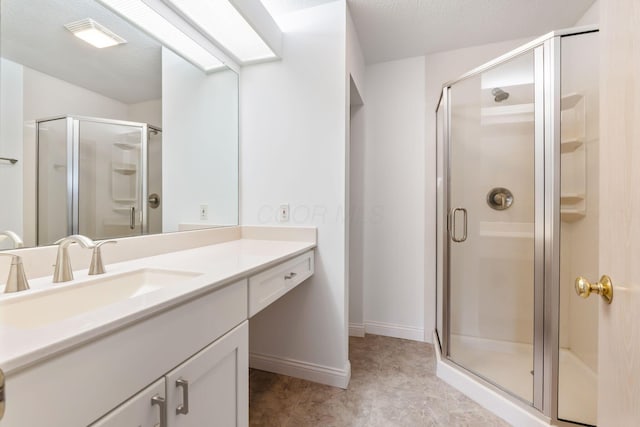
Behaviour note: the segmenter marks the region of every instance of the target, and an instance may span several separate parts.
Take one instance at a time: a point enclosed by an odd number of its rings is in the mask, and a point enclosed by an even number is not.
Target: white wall
[[[575,26],[599,24],[600,20],[600,4],[599,0],[596,0],[592,5],[583,15],[576,23]]]
[[[348,171],[346,189],[346,216],[350,220],[346,222],[347,272],[348,293],[349,331],[350,335],[362,336],[364,332],[364,319],[363,315],[364,295],[364,260],[364,159],[365,134],[364,123],[365,109],[364,105],[365,91],[365,62],[357,32],[348,7],[347,6],[346,25],[346,50],[347,70],[346,74],[347,96],[347,147],[346,166]]]
[[[241,73],[241,224],[276,224],[276,209],[282,202],[290,205],[290,224],[318,227],[318,243],[314,276],[252,319],[250,327],[250,351],[273,362],[271,369],[335,385],[346,386],[350,370],[348,363],[345,274],[345,146],[346,124],[345,1],[336,1],[289,14],[279,18],[278,23],[283,32],[283,57],[281,61],[244,67]]]
[[[22,147],[23,131],[23,85],[22,66],[3,58],[0,61],[0,84],[2,88],[0,92],[0,157],[5,157],[18,159],[18,163],[12,164],[4,160],[0,161],[0,182],[2,186],[2,198],[0,212],[0,230],[10,230],[16,232],[19,236],[24,236],[23,225],[23,171],[24,159]],[[0,240],[0,249],[5,249],[13,247],[12,243]]]
[[[122,119],[127,117],[127,105],[121,102],[29,68],[24,66],[24,81],[25,87],[24,94],[25,98],[24,102],[25,120],[33,120],[58,115],[68,115],[66,114],[90,116],[113,119]]]
[[[366,96],[365,125],[366,129],[364,217],[364,319],[366,332],[424,340],[424,271],[425,245],[424,241],[425,183],[424,145],[425,141],[425,57],[417,57],[370,65],[366,69]]]
[[[232,225],[238,222],[238,76],[231,69],[207,75],[168,49],[163,48],[162,60],[163,124],[163,191],[164,195],[163,222],[163,231],[177,231],[181,223],[209,225]],[[208,219],[200,220],[200,207],[208,204]]]
[[[128,105],[127,120],[149,124],[158,127],[162,127],[162,99],[156,99]]]

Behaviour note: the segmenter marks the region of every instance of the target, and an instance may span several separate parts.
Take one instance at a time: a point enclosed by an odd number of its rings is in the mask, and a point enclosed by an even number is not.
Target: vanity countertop
[[[88,270],[76,271],[74,281],[54,285],[50,276],[31,280],[31,292],[0,295],[0,366],[7,375],[93,339],[111,332],[248,276],[315,248],[317,242],[309,240],[260,240],[248,238],[241,238],[216,244],[159,255],[111,264],[106,263],[106,274],[97,276],[88,276]],[[199,274],[194,277],[186,277],[177,284],[132,297],[61,320],[41,326],[29,327],[12,326],[10,320],[5,318],[12,311],[2,309],[16,303],[29,295],[44,294],[60,289],[112,277],[141,269],[152,269],[184,272]],[[105,254],[106,262],[110,258]]]

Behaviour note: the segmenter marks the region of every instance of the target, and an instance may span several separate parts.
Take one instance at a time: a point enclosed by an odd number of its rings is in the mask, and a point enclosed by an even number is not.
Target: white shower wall
[[[570,156],[576,157],[584,163],[579,171],[585,181],[583,185],[585,192],[585,217],[575,222],[562,222],[561,233],[561,302],[560,346],[569,349],[595,371],[597,368],[597,335],[592,332],[598,329],[598,299],[594,297],[585,300],[575,293],[573,286],[576,277],[583,276],[595,281],[600,278],[598,242],[599,226],[599,94],[599,59],[594,48],[598,42],[598,34],[563,39],[562,66],[563,71],[562,90],[563,95],[575,93],[584,96],[584,146],[574,152],[563,155],[562,166],[568,169],[575,166],[571,163]]]

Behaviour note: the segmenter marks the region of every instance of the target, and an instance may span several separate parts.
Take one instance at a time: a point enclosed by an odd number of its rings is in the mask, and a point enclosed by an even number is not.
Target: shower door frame
[[[565,426],[575,426],[575,423],[558,419],[559,330],[560,302],[560,194],[561,50],[561,37],[597,32],[597,25],[551,32],[466,73],[457,79],[446,83],[443,87],[436,108],[436,126],[438,126],[438,110],[443,107],[442,152],[442,216],[437,216],[436,235],[443,241],[441,260],[437,264],[437,268],[442,268],[442,309],[436,307],[436,325],[441,321],[443,338],[435,334],[443,356],[442,363],[464,371],[481,383],[535,415]],[[450,205],[451,135],[451,119],[450,90],[454,84],[499,66],[527,52],[533,52],[534,58],[534,212],[534,332],[533,339],[534,365],[533,402],[529,404],[512,393],[452,360],[449,352],[450,326],[450,297],[451,240],[449,234],[449,213],[454,206]],[[440,235],[438,236],[438,223],[442,226]],[[441,161],[437,152],[436,161]],[[436,195],[436,206],[440,204]],[[440,148],[437,140],[436,149]]]
[[[102,124],[133,127],[141,129],[141,206],[142,216],[140,224],[140,235],[149,234],[147,193],[148,189],[148,132],[150,128],[161,130],[160,128],[144,123],[84,116],[65,115],[44,118],[36,120],[36,242],[40,246],[39,215],[39,190],[38,186],[40,169],[39,164],[40,141],[39,130],[42,123],[60,120],[66,120],[66,132],[67,164],[72,166],[67,168],[67,175],[66,179],[67,185],[67,235],[79,234],[79,177],[80,123],[89,122]]]

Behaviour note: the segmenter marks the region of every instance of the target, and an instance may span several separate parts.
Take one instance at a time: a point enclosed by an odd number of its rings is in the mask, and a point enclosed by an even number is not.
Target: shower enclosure
[[[64,116],[36,121],[37,149],[37,245],[46,245],[70,234],[82,234],[95,239],[130,236],[162,232],[161,198],[162,192],[162,154],[161,129],[147,124],[88,117]]]
[[[596,276],[598,272],[598,210],[598,83],[597,28],[583,28],[552,33],[506,54],[445,85],[436,111],[438,151],[438,229],[437,334],[446,363],[469,372],[479,381],[534,411],[556,421],[596,425],[598,301],[581,299],[572,289],[577,275]]]

